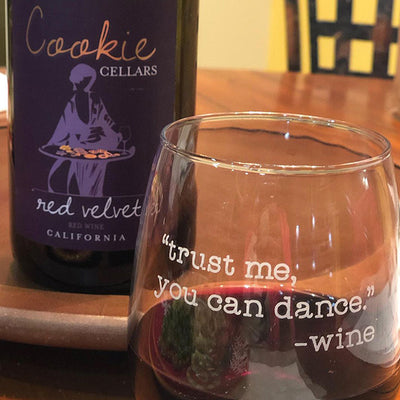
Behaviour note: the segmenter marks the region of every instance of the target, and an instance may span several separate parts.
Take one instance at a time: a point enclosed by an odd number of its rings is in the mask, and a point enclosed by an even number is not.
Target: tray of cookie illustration
[[[72,147],[67,144],[59,146],[51,145],[42,146],[39,149],[40,152],[48,156],[59,159],[72,160],[97,161],[103,160],[112,161],[127,159],[133,156],[136,148],[132,147],[128,150],[118,149],[114,150],[98,149],[85,149],[81,147]]]

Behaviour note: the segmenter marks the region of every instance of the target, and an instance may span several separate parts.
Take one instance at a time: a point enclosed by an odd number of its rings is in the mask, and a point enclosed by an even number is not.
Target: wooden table
[[[306,114],[342,120],[373,129],[384,135],[391,141],[396,162],[400,162],[400,121],[394,118],[392,112],[394,108],[394,81],[374,78],[362,78],[346,76],[311,74],[300,74],[292,73],[278,74],[244,71],[226,71],[204,70],[199,72],[198,83],[198,102],[197,113],[236,111],[268,111]]]
[[[24,343],[0,342],[0,399],[71,399],[131,399],[127,355],[122,350],[126,348],[126,323],[128,296],[95,296],[91,295],[44,292],[25,279],[14,266],[10,252],[8,210],[8,172],[6,151],[7,143],[6,129],[0,130],[0,204],[2,217],[0,222],[0,338]],[[400,122],[393,117],[393,81],[376,79],[322,75],[305,75],[293,73],[278,74],[244,71],[200,70],[198,76],[197,114],[236,111],[271,111],[309,114],[343,120],[371,128],[385,135],[391,141],[395,161],[400,163]],[[15,324],[11,328],[1,324],[1,315],[5,313],[15,313]],[[114,351],[97,351],[102,345],[91,345],[94,326],[99,335],[98,340],[106,348]],[[58,331],[49,332],[42,328],[54,323],[54,314],[58,314]],[[43,317],[43,324],[32,323],[30,316],[34,314]],[[0,126],[4,124],[4,115],[0,115]],[[58,335],[59,329],[65,329],[65,335]],[[34,344],[45,344],[52,347],[38,346]],[[93,350],[76,350],[80,347]]]

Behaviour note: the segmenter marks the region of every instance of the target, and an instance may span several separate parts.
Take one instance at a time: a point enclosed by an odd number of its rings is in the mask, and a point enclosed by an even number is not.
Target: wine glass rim
[[[388,139],[374,130],[340,120],[303,114],[284,113],[276,112],[263,112],[248,111],[244,112],[234,112],[203,114],[196,115],[180,119],[171,123],[164,127],[161,133],[161,143],[170,150],[194,161],[224,168],[249,172],[272,174],[321,174],[350,172],[356,170],[367,168],[383,162],[391,156],[391,145]],[[210,155],[193,152],[183,148],[177,144],[172,143],[167,136],[169,130],[178,128],[195,123],[228,120],[245,120],[247,119],[258,120],[285,121],[336,128],[352,132],[360,135],[379,146],[381,151],[374,155],[361,154],[366,157],[355,161],[334,164],[318,165],[299,164],[295,165],[289,164],[254,163],[215,158]]]

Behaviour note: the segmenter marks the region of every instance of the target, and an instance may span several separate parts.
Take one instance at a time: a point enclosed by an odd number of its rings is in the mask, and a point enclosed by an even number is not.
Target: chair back
[[[292,71],[301,71],[303,62],[301,58],[304,54],[301,49],[303,39],[309,40],[311,72],[320,73],[346,74],[387,78],[393,77],[394,71],[390,66],[396,63],[398,29],[394,24],[394,0],[377,0],[374,12],[374,23],[369,24],[359,22],[354,20],[354,0],[336,0],[335,15],[319,17],[318,7],[323,5],[324,0],[308,0],[308,29],[305,34],[300,28],[302,17],[299,12],[299,4],[301,0],[285,0],[288,46],[288,68]],[[300,32],[302,32],[306,38],[301,37]]]

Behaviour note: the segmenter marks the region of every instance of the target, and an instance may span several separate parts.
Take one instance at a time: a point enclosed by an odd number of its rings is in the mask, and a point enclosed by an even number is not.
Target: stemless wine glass
[[[137,245],[129,327],[136,399],[228,399],[265,400],[374,398],[395,398],[399,357],[398,226],[398,199],[389,142],[377,133],[341,122],[308,116],[267,113],[236,113],[193,117],[173,123],[162,131],[160,148],[155,160]]]

